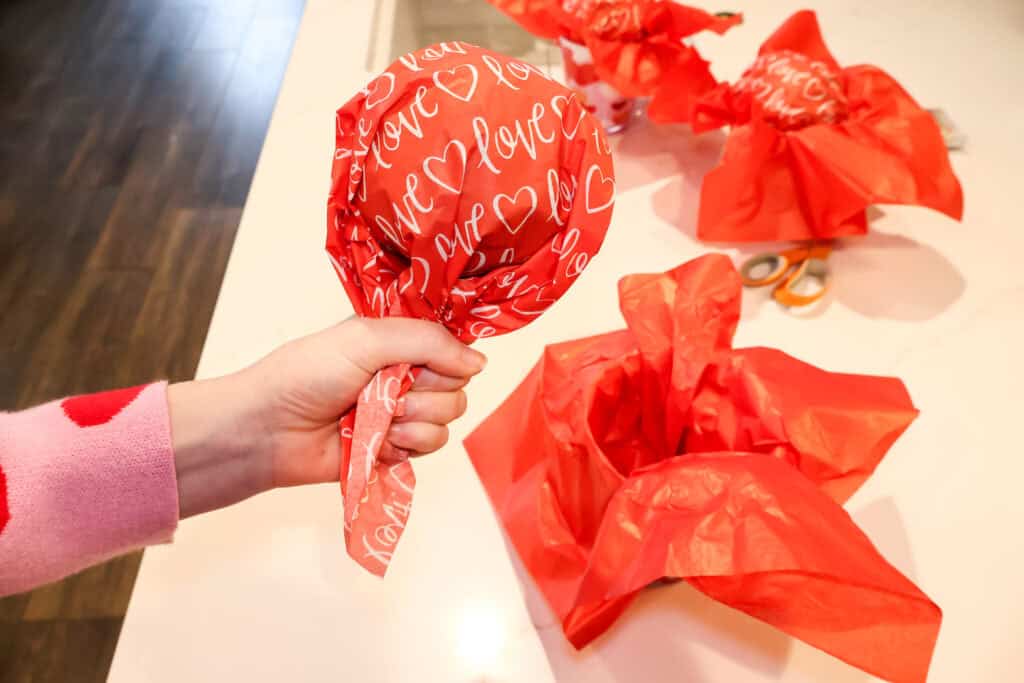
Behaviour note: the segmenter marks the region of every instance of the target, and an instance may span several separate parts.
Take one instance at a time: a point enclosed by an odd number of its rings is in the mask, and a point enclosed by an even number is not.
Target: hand
[[[284,345],[248,369],[222,378],[171,385],[168,390],[182,518],[229,504],[269,488],[338,480],[340,461],[339,418],[355,404],[359,393],[377,370],[402,362],[424,367],[406,399],[404,413],[394,424],[388,438],[394,445],[420,455],[440,449],[448,439],[447,424],[463,414],[467,402],[462,387],[485,366],[485,356],[461,344],[438,324],[403,318],[375,320],[352,318],[334,327]]]

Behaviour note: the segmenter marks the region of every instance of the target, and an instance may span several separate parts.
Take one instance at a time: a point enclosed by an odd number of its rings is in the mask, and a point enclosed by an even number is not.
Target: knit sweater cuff
[[[0,414],[0,477],[6,480],[8,520],[0,531],[0,595],[22,591],[147,544],[170,540],[178,522],[178,497],[165,382],[146,386],[64,399],[18,413]]]

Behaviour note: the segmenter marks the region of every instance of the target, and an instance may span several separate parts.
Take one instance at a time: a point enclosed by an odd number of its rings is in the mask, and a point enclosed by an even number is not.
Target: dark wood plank
[[[110,562],[87,569],[63,580],[40,588],[28,594],[20,618],[24,622],[89,619],[122,618],[127,608],[131,591],[142,556],[140,551],[123,556],[116,562]]]
[[[237,225],[241,215],[241,208],[225,207],[199,210],[175,210],[166,216],[161,226],[167,237],[144,299],[135,325],[131,328],[128,347],[146,349],[151,355],[140,364],[131,362],[119,366],[115,377],[117,385],[130,385],[138,374],[155,370],[160,376],[176,382],[194,376],[196,358],[187,357],[177,351],[205,338],[216,298],[233,241],[233,234],[221,229],[225,225]],[[153,325],[144,321],[172,320],[175,324]]]
[[[166,378],[180,381],[193,376],[248,189],[298,25],[304,0],[10,0],[0,4],[0,410],[19,409],[61,396]],[[33,592],[0,600],[0,683],[105,680],[142,554],[134,553]]]
[[[123,619],[119,618],[67,619],[0,624],[0,668],[5,682],[18,683],[59,682],[103,683],[106,679]]]

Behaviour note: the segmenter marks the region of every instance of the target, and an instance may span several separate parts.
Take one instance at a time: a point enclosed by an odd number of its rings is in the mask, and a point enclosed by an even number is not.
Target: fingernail
[[[487,359],[485,355],[473,349],[467,347],[462,350],[462,358],[464,363],[476,372],[482,371],[486,365]]]

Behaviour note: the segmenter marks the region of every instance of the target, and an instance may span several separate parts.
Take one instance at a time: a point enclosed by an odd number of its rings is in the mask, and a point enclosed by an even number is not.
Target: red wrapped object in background
[[[709,65],[685,39],[704,31],[722,34],[742,22],[742,15],[718,16],[668,0],[593,0],[583,28],[583,43],[590,49],[598,76],[628,96],[652,98],[652,104],[677,88],[679,79],[701,83],[711,79]]]
[[[534,35],[554,40],[564,39],[586,48],[591,55],[595,75],[627,97],[651,97],[656,100],[664,96],[663,89],[677,89],[679,79],[695,79],[694,90],[715,86],[707,64],[694,48],[683,41],[704,30],[721,34],[743,21],[741,15],[719,16],[669,0],[488,0]],[[589,81],[584,73],[573,79],[584,84]]]
[[[874,65],[841,67],[824,44],[815,13],[803,10],[793,15],[761,46],[758,58],[735,84],[702,85],[693,79],[682,80],[648,109],[652,121],[688,121],[696,132],[731,126],[720,164],[703,178],[697,233],[703,240],[733,242],[825,239],[867,233],[866,208],[872,204],[910,204],[932,208],[959,220],[963,210],[962,190],[952,170],[939,125],[892,77]]]
[[[581,42],[582,20],[581,11],[590,0],[487,0],[491,4],[514,20],[526,30],[534,35],[554,41],[560,38],[567,38],[575,42]]]
[[[918,413],[898,379],[829,373],[768,348],[732,349],[732,338],[740,316],[741,278],[726,257],[711,254],[663,274],[628,276],[620,282],[620,304],[629,329],[549,346],[540,362],[511,396],[468,437],[464,444],[513,546],[561,622],[567,638],[580,649],[607,629],[641,589],[662,578],[680,578],[712,597],[877,676],[896,681],[924,681],[941,620],[940,608],[883,558],[840,506],[865,480]]]
[[[463,42],[439,44],[401,57],[337,112],[336,143],[328,208],[327,250],[357,313],[364,316],[408,316],[439,322],[464,342],[512,331],[538,317],[571,286],[601,245],[610,220],[614,197],[612,161],[603,131],[572,93],[530,65]],[[342,443],[341,485],[345,503],[345,540],[349,554],[368,570],[383,576],[409,514],[415,478],[408,460],[384,438],[413,378],[408,365],[379,371],[339,426]]]

